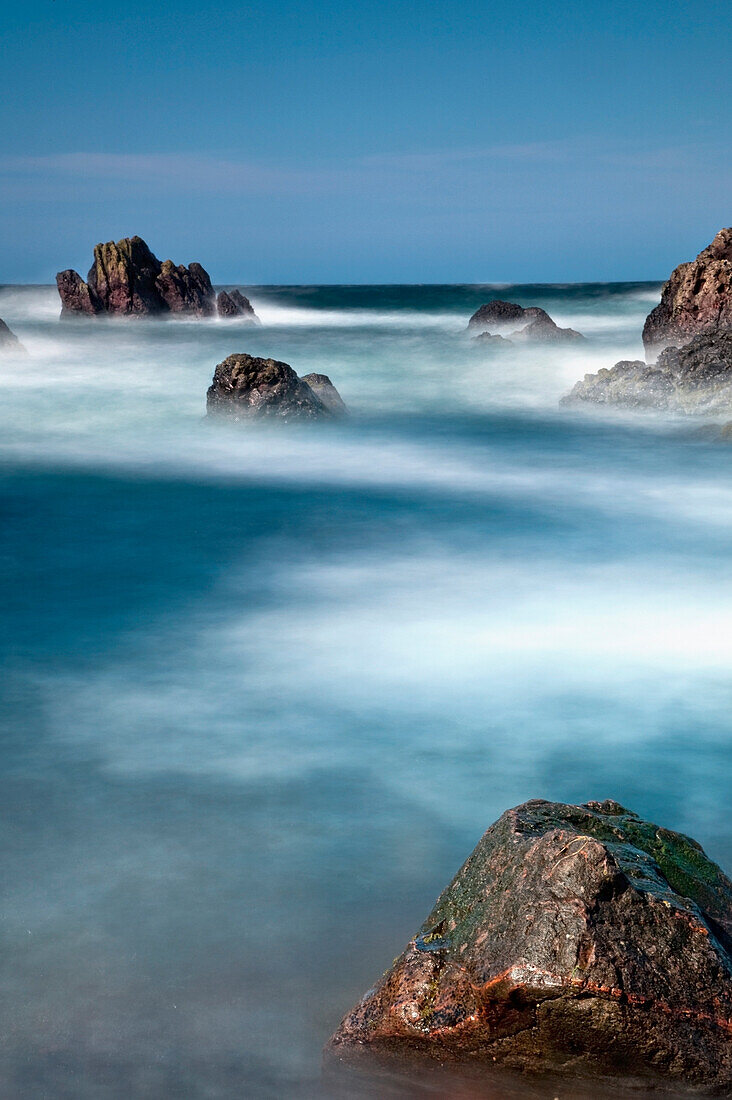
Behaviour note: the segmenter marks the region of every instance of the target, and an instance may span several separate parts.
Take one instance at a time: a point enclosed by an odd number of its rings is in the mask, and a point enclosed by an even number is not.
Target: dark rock
[[[27,352],[16,336],[2,319],[0,319],[0,354],[17,355],[25,356]]]
[[[97,296],[76,271],[70,269],[57,273],[56,280],[58,289],[62,304],[61,318],[66,318],[83,314],[94,315],[102,312],[103,308]]]
[[[237,288],[231,291],[220,291],[217,297],[216,304],[219,315],[223,317],[245,317],[254,322],[259,321],[250,302]]]
[[[664,286],[660,304],[653,309],[646,319],[643,331],[643,341],[649,358],[655,357],[658,352],[671,345],[678,346],[688,342],[694,335],[732,326],[732,227],[720,230],[709,246],[700,253],[695,260],[678,266]]]
[[[610,369],[602,369],[596,374],[587,374],[561,402],[565,404],[588,402],[636,408],[653,408],[689,414],[713,414],[732,410],[732,330],[721,330],[699,335],[680,348],[667,348],[660,355],[655,365],[648,365],[642,361],[622,361]]]
[[[538,342],[563,342],[585,340],[581,334],[570,328],[560,328],[541,307],[522,307],[516,304],[500,300],[494,300],[479,308],[470,319],[468,324],[469,330],[479,328],[484,331],[480,335],[494,334],[497,329],[509,333],[511,340]],[[515,322],[519,322],[519,329],[514,328]]]
[[[155,281],[156,288],[171,312],[192,314],[198,316],[212,316],[215,312],[215,302],[214,293],[209,275],[201,265],[195,262],[186,267],[182,265],[176,266],[169,259],[161,263],[161,270]]]
[[[487,330],[499,326],[503,326],[522,319],[525,312],[524,308],[516,304],[501,300],[494,300],[480,307],[471,317],[468,323],[469,328],[481,328]]]
[[[169,259],[161,263],[139,236],[97,245],[94,250],[94,260],[85,284],[76,271],[68,270],[57,275],[57,284],[62,303],[62,318],[74,314],[153,315],[174,312],[204,316],[214,313],[214,295],[209,276],[201,264],[193,263],[188,267],[174,265]]]
[[[321,374],[312,373],[301,377],[302,381],[306,383],[318,398],[331,412],[335,417],[343,417],[349,414],[346,406],[329,377]]]
[[[223,416],[235,420],[273,418],[292,420],[332,419],[334,414],[331,410],[295,372],[288,364],[270,359],[256,358],[246,354],[232,354],[216,367],[212,384],[207,393],[207,415]]]
[[[693,840],[650,824],[611,801],[576,806],[534,800],[507,812],[488,830],[400,957],[343,1021],[329,1043],[329,1054],[344,1059],[363,1057],[479,1061],[534,1073],[558,1072],[577,1077],[608,1076],[681,1083],[725,1093],[732,1087],[732,883]]]

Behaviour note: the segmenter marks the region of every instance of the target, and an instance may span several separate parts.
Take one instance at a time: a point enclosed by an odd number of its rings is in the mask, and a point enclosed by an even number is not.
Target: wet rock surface
[[[724,413],[732,410],[732,330],[722,330],[699,335],[680,348],[667,348],[660,354],[656,363],[651,365],[641,361],[621,361],[612,368],[586,375],[563,400],[563,404],[589,403],[664,410],[694,415]]]
[[[470,319],[468,325],[469,331],[480,330],[481,337],[490,336],[508,336],[509,341],[548,343],[581,341],[585,339],[581,334],[570,328],[562,328],[557,325],[545,310],[539,307],[525,307],[501,300],[495,300],[480,307]]]
[[[643,331],[643,340],[648,358],[653,358],[666,347],[683,345],[698,334],[711,332],[732,326],[732,228],[723,228],[716,236],[709,246],[699,253],[695,260],[678,265],[663,288],[661,301],[647,317]]]
[[[732,883],[693,840],[646,822],[613,801],[576,806],[535,800],[506,812],[485,834],[415,936],[389,970],[345,1018],[328,1045],[328,1057],[350,1061],[364,1057],[478,1063],[536,1073],[672,1084],[726,1096],[732,1085]]]
[[[238,289],[228,291],[223,290],[219,292],[216,301],[217,312],[221,317],[230,318],[236,317],[247,318],[254,322],[259,321],[250,302]]]
[[[212,315],[215,310],[214,294],[209,275],[199,263],[193,263],[186,267],[167,260],[161,263],[141,238],[136,236],[115,242],[99,243],[94,250],[94,260],[85,283],[78,273],[70,269],[59,273],[56,278],[62,305],[62,317],[84,314],[149,315],[180,313],[202,316]]]
[[[258,358],[245,354],[233,354],[217,365],[212,383],[207,394],[207,415],[222,416],[233,420],[270,419],[274,418],[289,421],[297,421],[334,418],[334,412],[288,364],[271,359]]]

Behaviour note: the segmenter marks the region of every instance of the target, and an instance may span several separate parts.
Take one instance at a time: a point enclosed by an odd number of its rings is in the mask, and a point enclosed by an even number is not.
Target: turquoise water
[[[693,834],[728,870],[732,863],[729,799],[732,696],[732,452],[680,420],[560,409],[558,399],[587,371],[641,355],[640,329],[661,288],[654,284],[500,288],[500,296],[545,308],[590,338],[581,348],[500,352],[477,348],[464,334],[468,316],[493,293],[479,286],[254,288],[248,292],[264,324],[253,330],[237,322],[60,322],[52,289],[0,287],[0,314],[27,345],[29,359],[0,363],[0,490],[2,503],[3,863],[0,1092],[6,1097],[295,1097],[387,1095],[386,1085],[323,1083],[320,1049],[343,1015],[398,953],[486,827],[507,807],[534,796],[577,801],[612,796],[655,821]],[[233,350],[266,355],[330,375],[353,413],[348,423],[303,429],[212,426],[201,420],[214,365]],[[399,1096],[445,1095],[417,1079],[388,1085]]]

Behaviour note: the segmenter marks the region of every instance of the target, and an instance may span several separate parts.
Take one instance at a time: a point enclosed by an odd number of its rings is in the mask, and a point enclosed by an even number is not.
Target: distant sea
[[[732,448],[711,441],[689,420],[560,407],[559,398],[588,371],[642,355],[640,328],[661,287],[644,285],[244,287],[262,321],[60,321],[55,288],[0,287],[0,313],[30,352],[26,361],[0,360],[0,454],[3,749],[0,764],[3,851],[0,1094],[6,1098],[274,1098],[529,1095],[528,1091],[442,1091],[423,1080],[322,1082],[320,1050],[342,1016],[400,952],[479,837],[504,809],[534,796],[576,802],[611,797],[660,824],[692,834],[729,870],[732,865],[732,823],[729,812],[732,691]],[[329,374],[352,413],[342,425],[239,427],[204,422],[205,397],[216,363],[235,350],[282,359],[300,372]],[[495,295],[545,309],[589,338],[579,346],[497,350],[472,343],[465,330],[471,312]]]

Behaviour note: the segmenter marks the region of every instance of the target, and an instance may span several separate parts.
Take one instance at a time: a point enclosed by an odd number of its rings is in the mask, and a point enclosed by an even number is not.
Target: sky
[[[161,259],[202,262],[216,283],[549,282],[660,279],[704,247],[721,226],[732,224],[732,67],[729,62],[732,4],[715,0],[585,0],[497,2],[470,0],[254,0],[246,3],[26,0],[0,15],[0,282],[50,282],[66,266],[87,272],[95,242],[139,233]]]

